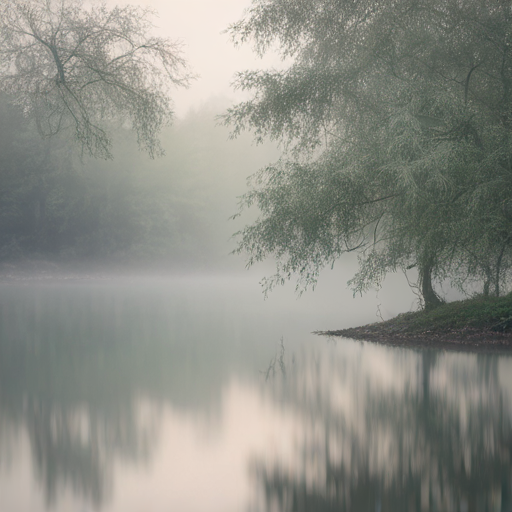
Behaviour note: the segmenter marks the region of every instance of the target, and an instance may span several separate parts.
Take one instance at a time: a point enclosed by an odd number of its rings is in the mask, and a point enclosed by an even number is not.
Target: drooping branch
[[[465,81],[464,90],[464,104],[467,105],[468,101],[469,86],[470,80],[472,74],[480,65],[481,64],[477,64],[472,67],[468,73]]]
[[[104,6],[87,8],[84,0],[33,0],[28,4],[21,0],[12,0],[3,7],[0,19],[0,33],[3,41],[0,47],[0,89],[8,93],[26,112],[34,117],[38,126],[45,129],[45,135],[50,136],[66,127],[73,126],[80,146],[93,156],[112,157],[109,148],[111,143],[105,123],[117,119],[130,122],[137,132],[139,145],[153,156],[160,152],[157,134],[173,117],[171,88],[175,86],[187,86],[192,78],[188,72],[178,44],[149,34],[151,11],[132,7],[108,9]]]

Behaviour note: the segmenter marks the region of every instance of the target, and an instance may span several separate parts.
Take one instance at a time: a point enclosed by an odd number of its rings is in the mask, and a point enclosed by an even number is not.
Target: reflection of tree
[[[454,362],[441,353],[424,351],[407,362],[410,367],[423,369],[417,376],[411,373],[398,387],[376,386],[370,373],[347,351],[349,360],[331,361],[306,357],[285,382],[275,385],[274,390],[283,401],[298,410],[303,418],[297,460],[254,461],[252,470],[261,487],[265,510],[290,511],[378,511],[499,510],[507,512],[511,505],[512,451],[511,411],[507,410],[497,378],[497,356],[480,355],[476,365],[465,364],[478,356],[459,356]],[[352,407],[337,405],[336,395],[350,389]],[[393,363],[399,372],[398,360],[407,351],[396,351]]]
[[[160,403],[172,403],[173,407],[201,409],[207,415],[219,409],[222,386],[228,376],[226,368],[241,353],[220,338],[231,327],[220,325],[225,319],[216,311],[207,313],[190,307],[177,295],[162,293],[161,288],[145,290],[132,286],[109,286],[52,286],[30,287],[4,285],[0,292],[0,427],[2,434],[0,447],[15,446],[15,434],[21,431],[27,433],[37,478],[42,484],[49,502],[56,501],[66,488],[98,506],[109,496],[114,462],[120,459],[140,463],[148,460],[155,445]],[[149,401],[154,407],[141,413],[139,406]],[[0,462],[6,463],[6,452],[0,454]]]
[[[51,355],[34,353],[20,341],[17,347],[0,344],[0,415],[14,426],[12,434],[23,427],[27,433],[31,448],[36,475],[43,485],[48,502],[54,502],[61,491],[68,488],[98,506],[108,496],[111,479],[110,473],[113,461],[120,458],[140,462],[147,459],[156,440],[156,416],[140,418],[134,389],[118,381],[119,387],[113,386],[118,376],[114,372],[113,362],[101,352],[94,354],[102,370],[92,364],[93,355],[70,344],[67,348],[62,347]],[[88,386],[88,378],[97,380]],[[126,383],[131,375],[125,375]],[[78,364],[79,359],[82,363],[81,370]]]
[[[108,493],[111,477],[109,470],[112,456],[127,458],[135,462],[147,459],[155,439],[155,424],[142,425],[134,411],[119,411],[94,413],[70,409],[61,409],[53,404],[40,402],[27,404],[25,408],[25,420],[39,477],[43,482],[48,502],[55,502],[60,490],[70,486],[75,494],[82,495],[96,505],[100,505]]]
[[[84,442],[77,441],[72,430],[73,421],[70,415],[56,413],[38,404],[31,404],[26,415],[26,422],[38,471],[46,489],[48,502],[54,502],[57,494],[59,483],[63,486],[70,483],[74,491],[89,497],[95,505],[99,505],[104,497],[106,484],[103,465],[96,435]]]

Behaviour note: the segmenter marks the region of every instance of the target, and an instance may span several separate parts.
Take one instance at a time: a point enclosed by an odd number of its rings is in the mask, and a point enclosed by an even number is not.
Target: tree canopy
[[[297,275],[299,288],[315,283],[320,270],[348,251],[358,251],[361,269],[351,282],[356,292],[381,283],[387,272],[417,267],[419,286],[426,308],[441,303],[432,281],[447,279],[462,287],[470,281],[484,280],[484,289],[498,294],[509,266],[512,237],[512,3],[508,0],[385,0],[352,2],[335,0],[255,0],[243,19],[229,28],[235,44],[252,43],[259,54],[276,49],[283,58],[284,70],[248,71],[238,74],[234,86],[252,93],[251,98],[227,111],[226,120],[237,133],[250,128],[258,140],[269,137],[283,143],[283,158],[259,172],[241,203],[241,211],[255,204],[261,210],[259,219],[238,233],[238,251],[249,253],[249,264],[272,255],[277,259],[277,272],[265,281],[269,288]]]
[[[137,134],[139,146],[153,156],[161,151],[157,135],[161,128],[171,120],[173,113],[169,90],[174,86],[186,86],[191,77],[186,68],[179,43],[150,35],[152,11],[131,6],[107,8],[105,4],[94,4],[89,8],[83,0],[0,0],[0,90],[9,94],[24,111],[35,119],[39,130],[45,136],[51,136],[66,128],[71,128],[82,149],[88,154],[105,158],[111,158],[111,139],[108,129],[109,123],[117,119],[130,123]]]

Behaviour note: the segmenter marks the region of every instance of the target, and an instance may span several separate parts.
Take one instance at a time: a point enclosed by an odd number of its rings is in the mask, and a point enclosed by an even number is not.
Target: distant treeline
[[[114,148],[114,160],[108,161],[89,158],[80,159],[73,142],[63,137],[42,138],[35,125],[4,97],[0,97],[0,261],[19,261],[25,259],[43,259],[57,261],[118,261],[127,263],[154,262],[171,265],[208,266],[221,264],[231,249],[229,239],[236,226],[227,220],[236,209],[236,197],[244,191],[246,177],[275,156],[272,149],[252,146],[248,138],[230,141],[228,130],[215,124],[215,116],[223,111],[225,103],[212,101],[178,121],[163,134],[162,141],[167,156],[153,160],[138,151],[134,135],[128,130],[118,128]]]

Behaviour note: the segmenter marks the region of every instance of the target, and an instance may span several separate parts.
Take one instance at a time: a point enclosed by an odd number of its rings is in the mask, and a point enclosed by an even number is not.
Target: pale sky
[[[212,96],[225,96],[235,98],[235,94],[230,85],[236,72],[248,69],[265,68],[278,64],[279,60],[274,56],[266,57],[263,61],[256,56],[248,45],[238,49],[233,46],[228,35],[222,32],[232,23],[239,20],[250,4],[250,0],[110,0],[109,4],[133,4],[150,7],[158,12],[159,16],[155,21],[158,35],[183,42],[184,55],[190,66],[192,72],[200,76],[188,90],[176,90],[173,95],[176,114],[181,117],[192,107],[200,104]]]

